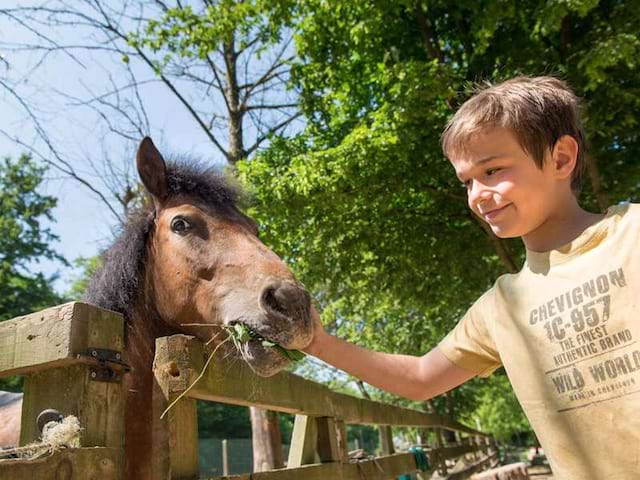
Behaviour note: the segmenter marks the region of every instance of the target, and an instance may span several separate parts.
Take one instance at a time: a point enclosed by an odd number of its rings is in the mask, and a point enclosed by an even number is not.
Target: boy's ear
[[[157,209],[158,206],[168,197],[168,191],[166,167],[165,161],[149,137],[145,137],[141,142],[139,146],[136,158],[137,169],[141,180],[143,184],[152,196]]]
[[[577,142],[573,136],[569,135],[564,135],[556,141],[551,153],[551,159],[554,171],[558,179],[571,178],[573,172],[576,166],[579,146]]]

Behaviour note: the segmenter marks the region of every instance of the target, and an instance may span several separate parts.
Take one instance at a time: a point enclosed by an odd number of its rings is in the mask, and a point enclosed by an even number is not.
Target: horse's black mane
[[[101,266],[90,279],[83,301],[123,314],[129,321],[140,288],[144,287],[142,283],[145,258],[145,245],[154,221],[154,205],[147,205],[130,215],[114,243],[101,256]],[[235,208],[239,197],[239,189],[231,185],[219,171],[196,162],[167,163],[168,192],[170,196],[185,194],[219,210],[224,211]]]

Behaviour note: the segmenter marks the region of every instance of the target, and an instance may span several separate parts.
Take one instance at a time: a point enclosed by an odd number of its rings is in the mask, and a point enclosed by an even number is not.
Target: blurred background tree
[[[37,165],[29,156],[24,155],[16,160],[5,158],[0,161],[0,230],[2,234],[0,238],[0,320],[5,320],[13,317],[60,303],[62,299],[50,286],[54,278],[31,272],[33,265],[43,258],[56,259],[63,263],[66,260],[56,253],[53,244],[58,239],[44,223],[54,221],[50,212],[57,202],[54,197],[41,194],[38,190],[42,182],[45,170]]]
[[[55,197],[42,194],[39,190],[46,170],[39,166],[26,154],[15,160],[7,158],[0,160],[0,248],[0,321],[58,304],[63,302],[63,297],[55,292],[51,286],[54,278],[33,272],[34,265],[43,258],[54,259],[66,264],[65,259],[56,253],[53,244],[58,240],[46,223],[55,221],[50,214],[56,203]],[[0,389],[18,391],[22,383],[19,378],[0,379]]]

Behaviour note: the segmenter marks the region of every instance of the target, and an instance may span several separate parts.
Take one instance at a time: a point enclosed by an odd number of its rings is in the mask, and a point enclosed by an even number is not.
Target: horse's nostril
[[[262,295],[263,305],[268,312],[296,318],[307,313],[310,303],[310,297],[306,291],[292,284],[281,284],[279,285],[273,285],[265,288]]]
[[[278,290],[274,289],[268,289],[264,296],[264,303],[267,308],[276,312],[281,313],[286,315],[287,313],[286,307],[283,306],[281,302],[284,300],[286,304],[286,298],[281,298],[283,297],[282,293],[278,294]],[[278,297],[281,297],[279,302]]]

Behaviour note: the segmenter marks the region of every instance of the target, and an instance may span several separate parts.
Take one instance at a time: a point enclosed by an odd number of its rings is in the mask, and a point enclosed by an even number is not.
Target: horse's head
[[[236,323],[242,323],[261,336],[288,349],[301,349],[311,342],[314,326],[310,319],[310,296],[282,260],[259,240],[256,223],[239,210],[229,189],[214,185],[204,187],[190,184],[172,173],[150,139],[146,137],[140,145],[137,155],[137,167],[142,182],[152,196],[155,212],[146,247],[144,278],[147,301],[163,321],[184,332],[194,334],[202,340],[207,341],[220,330],[209,326],[232,326]],[[264,346],[261,340],[252,339],[244,347],[243,356],[257,373],[264,376],[272,375],[289,363],[277,350]]]

